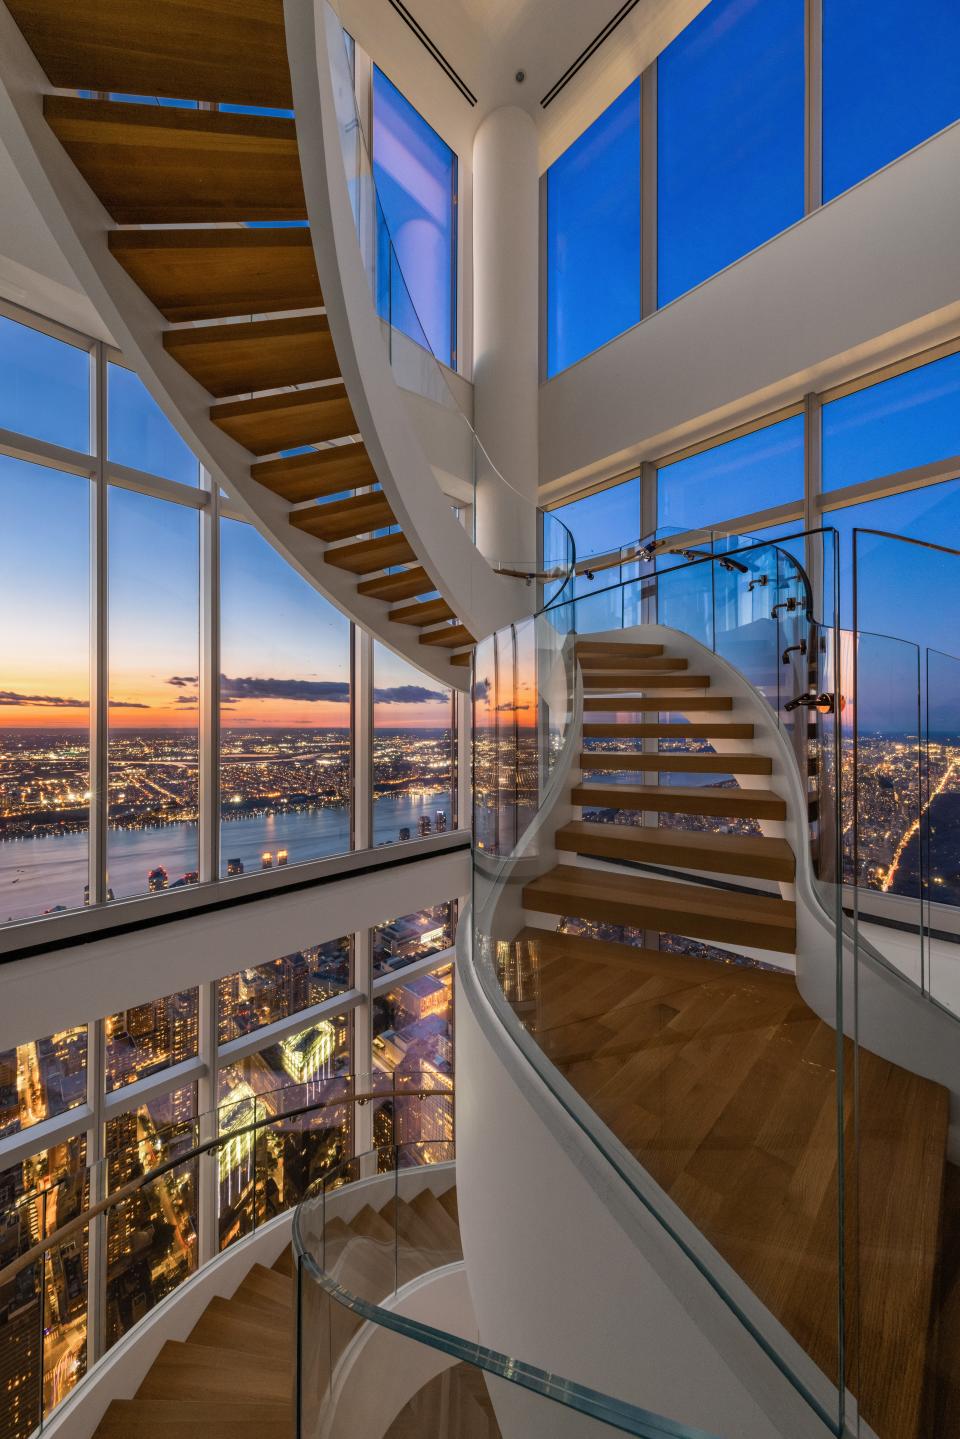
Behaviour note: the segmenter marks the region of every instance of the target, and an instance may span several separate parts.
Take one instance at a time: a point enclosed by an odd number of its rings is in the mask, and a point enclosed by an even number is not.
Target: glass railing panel
[[[960,657],[929,648],[925,655],[925,732],[924,736],[925,822],[923,829],[927,948],[926,989],[935,1001],[960,1016],[960,934],[953,918],[960,913]]]
[[[919,648],[910,642],[862,632],[856,637],[853,732],[854,783],[854,875],[858,929],[897,970],[919,988],[923,981],[923,906],[921,829],[924,809],[921,726],[921,673]],[[895,918],[896,928],[875,921]]]

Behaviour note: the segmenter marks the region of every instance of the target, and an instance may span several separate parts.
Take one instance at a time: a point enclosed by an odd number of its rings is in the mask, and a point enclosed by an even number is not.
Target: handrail
[[[404,1089],[373,1089],[359,1093],[355,1092],[297,1107],[275,1114],[194,1145],[148,1170],[75,1216],[39,1241],[0,1270],[0,1289],[45,1253],[88,1225],[92,1220],[123,1202],[155,1179],[206,1153],[214,1152],[242,1136],[279,1123],[329,1108],[339,1108],[351,1103],[363,1105],[372,1100],[388,1100],[394,1098],[424,1099],[430,1094],[453,1095],[454,1089],[452,1081],[449,1087],[433,1089],[421,1086]],[[54,1191],[52,1186],[47,1190],[39,1190],[19,1201],[18,1209],[35,1200],[41,1201]],[[183,1122],[195,1125],[205,1116]],[[246,1098],[236,1103],[250,1103]],[[229,1100],[222,1108],[229,1107]]]
[[[484,1372],[639,1439],[716,1439],[704,1431],[686,1426],[514,1358],[499,1351],[409,1317],[351,1293],[320,1265],[305,1240],[301,1226],[301,1213],[312,1198],[334,1187],[346,1168],[358,1162],[354,1158],[317,1180],[294,1211],[291,1234],[295,1258],[330,1298],[359,1317],[410,1340],[418,1342]],[[383,1152],[396,1153],[396,1145],[377,1146],[358,1158],[377,1156],[377,1171],[382,1176],[378,1158]],[[298,1366],[302,1361],[302,1346],[298,1346]],[[297,1390],[302,1394],[305,1386],[298,1379]]]
[[[910,536],[862,526],[857,526],[852,533],[869,534],[903,543],[909,544],[957,557],[960,557],[960,550],[934,542],[925,540]]]

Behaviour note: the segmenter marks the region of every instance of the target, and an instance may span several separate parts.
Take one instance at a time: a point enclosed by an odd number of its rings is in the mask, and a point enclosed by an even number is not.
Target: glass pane
[[[453,693],[376,642],[374,648],[373,845],[388,844],[447,830],[455,826],[455,741]]]
[[[573,535],[578,563],[590,556],[604,553],[637,540],[641,536],[640,478],[632,479],[559,507],[552,513]],[[605,571],[603,578],[606,585],[615,584],[621,577],[616,569],[612,576]]]
[[[823,0],[823,198],[828,200],[901,155],[958,118],[960,114],[960,9],[941,0]]]
[[[443,1162],[453,1156],[449,1146],[454,1137],[453,1077],[454,1073],[454,997],[452,966],[402,982],[374,1001],[373,1060],[375,1070],[390,1078],[391,1085],[399,1090],[423,1083],[432,1091],[424,1099],[414,1096],[378,1101],[374,1113],[374,1145],[412,1146],[406,1153],[407,1161],[420,1164]]]
[[[192,988],[122,1010],[106,1018],[106,1088],[111,1091],[195,1057],[198,1052],[198,989]]]
[[[640,79],[631,84],[547,171],[547,238],[548,376],[560,372],[641,320],[640,229]]]
[[[191,1159],[151,1181],[108,1212],[105,1335],[108,1349],[161,1300],[194,1272],[198,1266],[197,1158]],[[107,1176],[111,1192],[141,1177],[145,1172],[193,1147],[197,1142],[195,1086],[189,1086],[141,1105],[138,1109],[106,1122]]]
[[[88,877],[89,717],[89,529],[90,483],[85,479],[0,455],[0,504],[4,518],[3,564],[0,568],[0,606],[4,617],[0,641],[0,922],[83,905]],[[44,556],[42,583],[37,582],[37,563]]]
[[[257,1225],[299,1201],[315,1178],[342,1162],[349,1150],[352,1105],[334,1103],[350,1083],[352,1022],[350,1014],[323,1019],[219,1072],[219,1133],[233,1136],[218,1152],[221,1249]],[[330,1105],[305,1115],[292,1112],[325,1101]]]
[[[295,1014],[351,987],[352,981],[352,937],[348,936],[289,954],[268,963],[222,977],[218,982],[218,1043],[223,1044]]]
[[[960,837],[960,734],[957,729],[960,712],[960,657],[928,650],[926,657],[926,828],[928,900],[927,932],[929,993],[940,1003],[960,1015],[960,953],[955,935],[947,933],[942,923],[940,906],[960,907],[960,866],[957,862]]]
[[[372,930],[373,964],[374,976],[395,972],[416,961],[453,946],[457,920],[457,900],[453,900],[400,917],[377,927]]]
[[[658,527],[679,530],[710,527],[731,519],[792,502],[802,502],[804,491],[804,419],[800,414],[671,464],[658,470]]]
[[[713,0],[658,58],[658,294],[661,307],[803,217],[804,205],[804,0]]]
[[[423,335],[438,360],[456,366],[455,296],[456,292],[456,210],[457,158],[450,148],[377,67],[373,69],[374,126],[373,166],[377,191],[396,261],[404,279],[389,286],[396,300],[392,313],[381,305],[381,314],[418,343]],[[412,305],[416,313],[404,313]]]
[[[960,354],[955,354],[827,403],[822,410],[823,489],[832,490],[960,455]]]
[[[0,1051],[0,1137],[4,1137],[61,1114],[85,1102],[87,1082],[87,1028],[81,1025],[38,1040]]]
[[[0,315],[0,427],[86,453],[90,452],[90,353]]]
[[[88,1252],[88,1230],[84,1228],[49,1250],[42,1262],[24,1270],[0,1292],[0,1310],[3,1351],[4,1433],[24,1439],[67,1395],[86,1372]],[[78,1215],[89,1204],[85,1137],[78,1136],[0,1172],[0,1209],[6,1214],[0,1257],[4,1265]]]
[[[302,577],[250,525],[228,520],[221,525],[221,771],[222,869],[227,876],[347,851],[351,844],[352,753],[351,742],[351,629],[349,621]]]
[[[197,881],[199,590],[199,512],[160,499],[114,488],[109,495],[109,610],[110,696],[108,881],[110,897],[122,898]]]
[[[110,461],[186,484],[198,485],[200,476],[199,462],[155,402],[135,372],[112,363],[108,367],[108,437],[107,454]]]

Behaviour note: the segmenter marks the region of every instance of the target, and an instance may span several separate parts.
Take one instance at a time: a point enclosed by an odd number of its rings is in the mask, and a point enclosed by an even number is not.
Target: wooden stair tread
[[[139,0],[96,0],[96,4],[64,4],[62,0],[10,0],[9,9],[54,87],[210,101],[287,109],[293,105],[281,0]]]
[[[582,867],[561,865],[524,887],[522,901],[526,909],[655,930],[788,953],[795,948],[795,905],[782,899],[646,878],[633,873],[619,874]]]
[[[772,760],[768,756],[738,752],[725,754],[667,751],[647,753],[637,751],[601,750],[587,750],[580,755],[581,770],[649,770],[661,772],[770,775],[772,771]]]
[[[617,695],[612,700],[585,694],[583,704],[584,712],[599,711],[610,713],[669,712],[673,710],[681,712],[693,712],[730,711],[734,705],[731,696],[703,695],[672,697],[668,706],[659,698]]]
[[[419,636],[419,643],[423,645],[429,645],[452,649],[476,643],[474,637],[463,624],[454,624],[424,633]]]
[[[391,609],[387,618],[396,623],[415,625],[426,625],[455,618],[454,612],[444,598],[438,597],[416,603]]]
[[[255,1392],[259,1402],[284,1402],[290,1398],[292,1374],[292,1343],[290,1362],[282,1362],[274,1353],[258,1355],[235,1350],[231,1347],[167,1341],[137,1390],[135,1399],[206,1399],[214,1395],[234,1400],[238,1392]]]
[[[452,654],[449,660],[451,664],[462,667],[468,667],[472,664],[473,656],[473,650]]]
[[[584,637],[576,640],[576,652],[578,659],[591,658],[598,656],[612,656],[617,657],[625,655],[647,658],[662,655],[665,647],[661,644],[647,643],[638,644],[613,641],[600,641]]]
[[[271,1267],[271,1272],[278,1273],[292,1279],[296,1268],[292,1246],[287,1244]]]
[[[294,1419],[292,1400],[260,1402],[253,1394],[241,1400],[217,1399],[166,1399],[158,1397],[112,1401],[94,1433],[95,1439],[127,1439],[135,1433],[139,1439],[161,1439],[182,1432],[202,1432],[212,1439],[229,1439],[232,1434],[248,1439],[291,1439]]]
[[[290,515],[290,524],[328,542],[355,537],[397,523],[387,498],[379,490],[370,493],[293,511]]]
[[[268,489],[293,503],[330,496],[376,484],[378,480],[362,441],[338,445],[330,445],[302,454],[255,463],[251,468],[252,477]]]
[[[338,378],[340,371],[327,320],[322,314],[171,330],[163,332],[164,348],[213,396],[219,398],[286,386]]]
[[[254,1296],[282,1308],[289,1309],[293,1302],[293,1285],[287,1276],[279,1274],[259,1264],[255,1264],[247,1274],[234,1294],[234,1299],[243,1294]]]
[[[121,225],[206,223],[236,221],[301,221],[306,215],[294,120],[279,118],[49,95],[44,96],[44,113],[55,134],[113,219]]]
[[[396,573],[378,576],[363,581],[356,586],[359,594],[388,601],[412,598],[435,589],[433,582],[421,565],[413,565]]]
[[[607,859],[622,859],[674,867],[792,882],[795,874],[795,856],[786,840],[765,836],[727,835],[685,830],[571,821],[556,832],[555,841],[559,849]]]
[[[169,322],[182,322],[317,307],[323,304],[310,231],[304,228],[274,229],[201,229],[113,230],[108,233],[109,250]]]
[[[441,1204],[457,1226],[459,1233],[459,1225],[458,1202],[456,1185],[452,1184],[438,1196]]]
[[[257,455],[267,455],[286,449],[345,437],[356,433],[357,426],[344,384],[338,383],[221,403],[211,409],[211,418],[216,425],[232,438]]]
[[[727,722],[663,722],[584,722],[583,727],[583,737],[635,738],[722,739],[748,739],[754,736],[754,727],[752,723]]]
[[[415,560],[416,556],[410,543],[401,532],[388,535],[332,546],[324,551],[324,562],[358,575],[367,575],[381,569]]]
[[[659,654],[648,656],[635,656],[626,647],[622,655],[602,653],[594,654],[584,653],[578,648],[577,655],[582,670],[586,679],[597,672],[612,674],[624,671],[641,675],[650,671],[659,672],[686,671],[690,662],[684,657],[670,657]]]
[[[711,682],[709,676],[689,673],[685,671],[668,671],[656,670],[631,672],[626,670],[600,671],[583,671],[584,692],[595,691],[611,692],[621,690],[649,693],[677,689],[708,688]]]
[[[716,817],[732,817],[782,820],[786,817],[786,802],[772,791],[761,789],[744,789],[720,786],[642,785],[607,785],[596,783],[582,783],[574,787],[571,797],[574,804],[585,806],[705,815]]]

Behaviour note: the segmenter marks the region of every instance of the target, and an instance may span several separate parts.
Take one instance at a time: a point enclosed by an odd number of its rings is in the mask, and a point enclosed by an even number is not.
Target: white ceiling
[[[624,0],[404,0],[405,6],[477,97],[478,105],[472,109],[386,0],[339,0],[343,22],[362,46],[464,157],[468,157],[475,129],[489,111],[506,104],[519,105],[534,116],[541,134],[541,164],[549,164],[706,4],[709,0],[641,0],[546,110],[539,101],[620,9]],[[522,85],[514,80],[518,69],[526,73]]]

